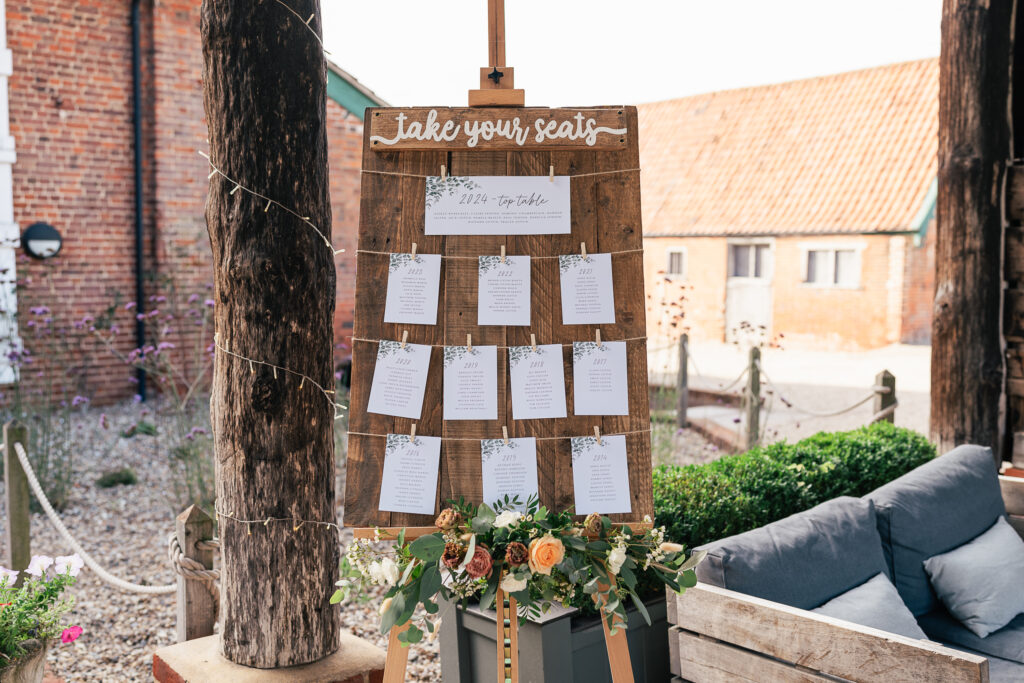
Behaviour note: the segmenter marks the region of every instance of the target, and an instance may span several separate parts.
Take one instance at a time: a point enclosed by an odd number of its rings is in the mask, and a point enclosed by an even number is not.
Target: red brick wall
[[[771,237],[773,267],[770,337],[790,349],[847,350],[874,348],[901,341],[926,344],[931,318],[931,301],[934,285],[934,244],[915,248],[910,235],[843,235],[833,236]],[[648,299],[648,334],[652,348],[667,344],[680,330],[666,328],[665,322],[672,320],[680,299],[685,316],[681,325],[694,341],[723,341],[726,336],[726,294],[728,241],[725,237],[645,238],[645,276]],[[807,248],[855,248],[861,252],[860,284],[851,288],[828,288],[804,284],[803,259]],[[667,251],[674,248],[686,249],[687,277],[666,282]]]
[[[8,42],[14,57],[14,73],[10,80],[11,127],[19,156],[14,168],[15,220],[23,227],[39,219],[54,224],[64,235],[64,252],[50,264],[22,263],[18,274],[32,281],[19,300],[20,314],[27,322],[30,306],[50,305],[57,319],[76,319],[101,312],[118,292],[124,302],[134,298],[134,216],[130,18],[130,0],[38,0],[15,2],[7,4]],[[143,4],[144,134],[146,269],[151,275],[172,277],[185,292],[201,287],[212,280],[210,252],[203,213],[207,188],[207,165],[195,150],[207,148],[201,84],[202,58],[198,28],[199,0],[159,0]],[[328,99],[328,134],[335,244],[349,253],[338,255],[337,334],[350,334],[353,306],[355,246],[362,123]],[[105,352],[94,354],[91,391],[100,402],[134,394],[125,365]],[[121,350],[129,350],[133,339],[129,314],[122,312]],[[52,273],[52,285],[39,286],[46,272]]]
[[[912,242],[908,244],[908,248],[904,286],[904,312],[901,342],[911,344],[930,344],[933,305],[935,292],[935,223],[934,218],[927,227],[924,237],[919,246],[913,246]]]

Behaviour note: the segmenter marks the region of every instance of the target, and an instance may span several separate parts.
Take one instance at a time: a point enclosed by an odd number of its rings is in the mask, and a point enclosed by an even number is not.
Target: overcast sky
[[[527,106],[629,104],[674,98],[697,93],[796,79],[939,55],[941,0],[506,0],[507,65],[515,68],[516,86],[525,89]],[[466,105],[467,89],[477,87],[478,68],[487,65],[486,0],[322,0],[326,45],[332,59],[392,105]]]

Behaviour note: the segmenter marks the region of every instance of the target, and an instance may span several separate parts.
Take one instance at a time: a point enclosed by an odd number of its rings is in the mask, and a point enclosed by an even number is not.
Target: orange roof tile
[[[644,236],[814,234],[910,231],[937,173],[938,59],[929,59],[780,84],[712,93],[639,106]]]

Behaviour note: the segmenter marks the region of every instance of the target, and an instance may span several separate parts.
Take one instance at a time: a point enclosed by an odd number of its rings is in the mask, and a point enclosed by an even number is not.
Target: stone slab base
[[[312,664],[276,669],[256,669],[232,663],[219,654],[219,634],[176,644],[159,650],[153,655],[153,675],[157,683],[310,683],[382,683],[385,658],[385,651],[344,631],[340,638],[340,648],[333,654]]]

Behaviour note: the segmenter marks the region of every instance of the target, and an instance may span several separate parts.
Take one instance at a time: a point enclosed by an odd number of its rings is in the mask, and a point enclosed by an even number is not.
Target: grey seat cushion
[[[990,634],[984,638],[980,638],[950,615],[942,606],[919,618],[918,622],[930,639],[950,643],[979,652],[987,656],[994,656],[1024,665],[1024,614],[1019,615],[1003,628]]]
[[[882,573],[889,575],[876,526],[875,510],[870,501],[848,497],[841,497],[754,530],[726,538],[704,546],[709,556],[696,568],[699,581],[803,609],[812,609]]]
[[[890,580],[881,572],[868,581],[836,597],[812,611],[816,613],[916,639],[927,640],[927,636],[902,601]]]
[[[1024,679],[1024,664],[986,654],[985,652],[977,651],[951,643],[941,642],[941,644],[956,650],[986,657],[989,663],[989,683],[1021,683]]]
[[[924,560],[962,545],[984,532],[1005,512],[994,459],[990,449],[976,446],[961,446],[877,489],[864,498],[875,503],[879,531],[892,579],[904,602],[915,616],[923,615],[938,607],[938,602],[923,567]]]

